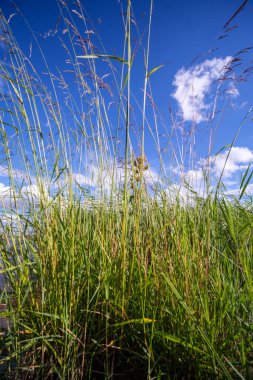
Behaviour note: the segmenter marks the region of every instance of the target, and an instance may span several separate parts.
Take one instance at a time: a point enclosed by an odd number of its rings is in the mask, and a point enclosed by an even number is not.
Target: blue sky
[[[210,158],[225,145],[231,143],[236,132],[253,103],[252,90],[252,76],[242,72],[253,65],[253,50],[249,49],[238,54],[241,50],[253,46],[253,3],[248,1],[244,10],[237,15],[225,29],[224,25],[242,4],[242,0],[222,1],[218,0],[206,1],[154,0],[150,47],[149,70],[160,65],[164,65],[150,77],[153,100],[157,108],[159,136],[162,148],[169,149],[168,136],[173,129],[172,139],[179,164],[184,164],[183,174],[189,177],[195,175],[199,177],[201,168],[208,154],[210,130],[213,129],[213,141]],[[59,42],[59,38],[63,38],[64,26],[58,19],[60,14],[59,7],[55,0],[15,0],[16,4],[37,38],[52,73],[66,70],[66,53]],[[82,0],[89,27],[99,36],[107,53],[122,56],[124,33],[121,11],[126,9],[126,1],[110,0]],[[235,180],[253,159],[253,141],[252,116],[249,115],[235,143],[235,149],[232,150],[225,176],[228,186],[232,189],[236,188]],[[24,18],[16,13],[10,20],[10,25],[20,47],[29,58],[40,73],[46,70],[43,60]],[[142,46],[146,47],[149,10],[150,1],[132,0],[132,47],[137,45],[141,34],[142,38]],[[139,47],[132,68],[132,93],[142,103],[144,80],[143,48]],[[158,171],[158,160],[151,134],[147,130],[145,151],[154,172]],[[141,123],[141,113],[137,110],[132,121],[134,125],[131,134],[135,154],[139,155],[139,146],[135,135]],[[17,12],[7,0],[0,6],[6,18]],[[223,152],[213,164],[213,173],[219,175],[225,156]],[[194,158],[194,165],[190,169],[188,160],[189,154],[188,136],[191,136],[191,154]],[[102,62],[96,62],[101,76],[106,75],[108,68],[103,66]],[[152,108],[148,100],[147,115],[152,125]],[[105,91],[104,98],[108,104],[115,99]],[[93,40],[103,54],[99,39],[94,35]],[[166,167],[170,167],[170,155],[164,158]],[[67,1],[70,11],[76,8],[72,1]],[[105,79],[115,92],[110,76]],[[110,116],[113,121],[116,114],[112,106]],[[66,79],[72,87],[71,76],[66,73]],[[53,31],[57,24],[57,33],[46,34],[49,30]],[[231,79],[219,82],[224,75]],[[178,168],[174,162],[174,172],[178,174]],[[78,24],[78,15],[71,13],[76,19]],[[115,63],[119,72],[121,64]],[[234,68],[228,74],[227,67]],[[232,63],[234,58],[241,59]]]

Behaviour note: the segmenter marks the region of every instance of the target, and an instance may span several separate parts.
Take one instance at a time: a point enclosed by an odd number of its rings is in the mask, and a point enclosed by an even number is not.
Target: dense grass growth
[[[43,213],[32,225],[32,232],[20,235],[8,251],[6,242],[10,239],[7,230],[1,248],[7,283],[12,291],[2,294],[2,301],[7,303],[11,326],[2,343],[6,353],[18,364],[15,370],[18,378],[27,377],[46,378],[53,375],[57,378],[119,378],[123,374],[128,378],[243,378],[252,379],[252,285],[252,251],[253,247],[252,228],[253,218],[252,213],[239,205],[208,200],[200,202],[193,208],[183,208],[179,205],[169,205],[165,198],[160,206],[153,199],[144,210],[134,206],[128,217],[127,234],[123,250],[122,245],[122,213],[102,207],[89,211],[77,203],[63,210],[58,205]]]
[[[253,379],[253,235],[253,200],[245,194],[251,175],[248,170],[242,181],[240,201],[226,197],[222,192],[221,180],[218,188],[205,193],[204,199],[193,194],[187,203],[182,201],[177,193],[170,197],[168,190],[169,179],[161,176],[151,183],[147,175],[150,169],[145,156],[145,132],[151,128],[146,116],[146,95],[152,73],[148,67],[149,41],[145,59],[144,99],[141,108],[140,155],[134,153],[131,131],[131,72],[134,57],[131,46],[131,2],[128,1],[125,28],[124,54],[121,58],[101,55],[88,38],[88,43],[82,39],[72,14],[66,6],[59,8],[65,28],[64,33],[69,39],[68,43],[60,40],[66,51],[76,85],[74,94],[61,73],[51,74],[45,60],[47,75],[45,83],[30,61],[19,48],[5,18],[1,13],[1,28],[6,46],[6,60],[0,63],[0,73],[5,86],[1,94],[1,169],[7,173],[9,184],[6,188],[6,197],[1,199],[1,231],[0,240],[1,274],[5,280],[0,295],[1,317],[9,327],[1,330],[0,367],[3,378],[20,379]],[[123,66],[119,81],[115,78],[118,101],[116,130],[111,130],[103,91],[108,89],[96,72],[95,62],[102,58],[110,66],[113,59]],[[157,127],[157,118],[154,112],[155,129],[151,130],[158,156],[162,162]],[[89,30],[81,5],[78,9],[78,19]],[[117,142],[123,129],[124,143],[121,152]],[[86,177],[86,186],[82,176],[88,166],[94,169]],[[86,77],[83,73],[78,56],[85,66]],[[149,34],[152,17],[152,4],[151,0]],[[206,189],[210,187],[206,174]]]

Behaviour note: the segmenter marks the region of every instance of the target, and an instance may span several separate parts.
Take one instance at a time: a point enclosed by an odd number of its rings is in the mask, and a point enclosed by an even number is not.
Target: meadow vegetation
[[[1,12],[0,21],[5,57],[0,63],[0,73],[3,83],[0,102],[1,169],[10,183],[1,199],[1,232],[0,237],[1,275],[5,279],[0,294],[2,321],[5,317],[8,327],[0,331],[0,366],[2,377],[8,379],[253,379],[253,203],[246,190],[251,178],[250,168],[242,178],[239,198],[227,196],[220,179],[216,187],[211,186],[209,176],[205,174],[205,197],[189,190],[190,198],[185,200],[171,186],[172,179],[162,174],[154,179],[145,154],[145,138],[147,133],[152,134],[159,159],[164,168],[159,142],[157,113],[153,112],[153,121],[147,120],[146,109],[150,79],[155,72],[148,64],[150,33],[153,5],[151,0],[147,43],[144,56],[145,70],[143,104],[134,103],[131,87],[131,72],[134,66],[134,50],[131,45],[132,6],[129,0],[123,22],[125,33],[122,57],[110,56],[93,44],[91,29],[81,4],[72,11],[60,0],[59,11],[64,32],[58,39],[67,53],[69,72],[51,73],[42,49],[41,54],[46,74],[38,73],[30,57],[20,50],[12,33],[9,22]],[[99,75],[97,67],[103,64],[110,69],[118,102],[113,122],[117,125],[113,130],[108,115],[109,86]],[[139,152],[135,149],[131,124],[135,106],[141,114],[142,126],[139,132]],[[156,111],[155,104],[151,102],[150,108]],[[33,35],[35,46],[38,37]]]

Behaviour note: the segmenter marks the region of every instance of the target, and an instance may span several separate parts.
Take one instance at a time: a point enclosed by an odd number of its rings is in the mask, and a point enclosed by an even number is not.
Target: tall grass
[[[1,13],[1,28],[7,59],[0,64],[0,73],[4,81],[0,110],[1,138],[3,147],[1,169],[7,175],[6,197],[2,196],[0,249],[1,259],[1,271],[4,281],[0,296],[2,307],[1,317],[9,327],[1,331],[1,370],[4,378],[34,379],[252,379],[253,358],[252,354],[253,340],[253,272],[252,199],[246,196],[246,185],[251,175],[248,170],[242,182],[243,203],[236,199],[228,199],[221,191],[221,180],[218,190],[209,193],[202,199],[197,195],[184,205],[177,194],[171,198],[162,183],[168,178],[155,179],[150,189],[149,169],[145,155],[145,133],[150,132],[154,139],[154,145],[161,156],[157,130],[149,130],[149,122],[146,117],[146,100],[150,74],[155,71],[148,67],[149,44],[153,2],[150,7],[148,47],[145,56],[144,100],[141,109],[142,123],[140,138],[140,154],[135,154],[131,130],[131,118],[133,95],[131,91],[131,73],[134,55],[131,45],[131,25],[132,4],[128,0],[125,26],[125,41],[122,57],[112,57],[95,47],[91,39],[85,13],[81,5],[72,12],[60,1],[59,10],[66,40],[60,39],[68,57],[69,70],[76,83],[75,94],[61,72],[56,75],[51,72],[42,51],[47,79],[37,72],[30,59],[19,49],[5,16]],[[102,59],[110,70],[118,97],[117,122],[116,129],[112,130],[106,105],[108,86],[99,75],[96,66]],[[78,32],[79,22],[83,24],[87,39]],[[119,148],[118,139],[125,134],[124,145]],[[121,72],[119,80],[115,73],[114,62]]]

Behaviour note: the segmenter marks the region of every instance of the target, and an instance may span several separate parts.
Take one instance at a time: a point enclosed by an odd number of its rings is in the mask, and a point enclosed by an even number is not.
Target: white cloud
[[[233,180],[228,179],[224,179],[223,182],[224,183],[226,187],[233,187],[233,188],[238,185],[238,181],[231,179]]]
[[[7,166],[0,165],[0,177],[5,177],[20,181],[20,182],[25,181],[29,181],[34,182],[36,181],[36,177],[28,173],[21,169],[12,168],[11,173],[10,170]]]
[[[193,200],[196,194],[201,197],[205,197],[207,193],[207,188],[210,184],[210,180],[207,180],[206,173],[206,168],[200,166],[195,169],[192,169],[180,174],[181,180],[180,186],[178,188],[180,197],[185,200],[186,199],[188,204],[190,199]]]
[[[169,185],[165,192],[170,202],[174,202],[173,203],[178,200],[181,204],[194,205],[194,196],[192,192],[186,186],[182,184],[181,185],[175,184]]]
[[[80,173],[73,173],[73,177],[80,186],[89,186],[93,188],[97,191],[99,191],[101,187],[105,192],[109,192],[111,189],[113,184],[116,189],[123,184],[125,176],[125,171],[124,167],[117,166],[113,169],[113,163],[109,162],[104,168],[99,168],[94,165],[89,165],[89,167],[84,174]],[[144,179],[147,185],[150,186],[154,185],[155,183],[159,181],[159,176],[154,169],[149,168],[149,169],[143,172]],[[131,175],[131,170],[129,167],[128,172],[128,177],[130,181]]]
[[[49,199],[49,196],[45,186],[45,184],[40,183],[40,185],[35,184],[31,184],[26,186],[23,186],[21,190],[21,197],[25,199],[25,200],[29,200],[33,199],[34,201],[38,201],[43,198],[45,199]]]
[[[124,169],[116,167],[114,172],[112,163],[107,165],[103,168],[100,168],[92,164],[86,169],[85,174],[79,173],[73,173],[73,177],[79,185],[84,186],[88,186],[92,187],[96,189],[101,188],[105,191],[109,191],[111,189],[113,182],[115,186],[120,183],[124,177]],[[114,176],[114,181],[113,180]]]
[[[247,169],[248,165],[253,162],[253,151],[246,147],[232,147],[228,157],[229,150],[212,158],[213,163],[213,167],[212,169],[216,177],[220,176],[225,164],[225,168],[223,174],[224,179],[233,177],[231,176],[236,173]]]
[[[242,191],[243,190],[238,187],[233,187],[235,188],[229,189],[225,192],[225,194],[230,196],[239,197]],[[246,195],[253,195],[253,184],[251,183],[252,184],[248,184],[248,185],[245,192]]]
[[[10,176],[8,174],[8,167],[1,165],[0,166],[0,176],[2,177],[6,177]]]
[[[5,185],[2,183],[0,183],[0,207],[3,206],[5,206],[10,200],[11,191],[10,193],[10,187]]]
[[[34,205],[38,204],[41,200],[45,201],[51,199],[46,189],[46,185],[41,182],[39,185],[35,184],[26,185],[19,189],[15,189],[9,186],[7,186],[0,182],[0,209],[5,209],[5,213],[8,208],[14,208],[18,207],[19,211],[26,210],[29,205],[34,204]]]
[[[229,88],[224,92],[228,95],[229,95],[234,98],[238,96],[239,96],[239,92],[237,88],[235,87],[234,83],[231,82],[229,85]]]
[[[232,147],[230,151],[228,149],[223,153],[216,156],[212,156],[207,159],[200,159],[196,164],[196,169],[191,169],[184,172],[178,170],[178,174],[181,180],[181,185],[174,185],[174,190],[177,190],[180,197],[185,200],[189,201],[193,197],[193,192],[196,192],[199,196],[204,197],[207,193],[207,186],[209,186],[209,190],[214,189],[222,173],[222,181],[228,189],[227,193],[233,195],[238,195],[240,192],[238,186],[240,179],[240,175],[245,172],[250,164],[253,163],[253,151],[246,147]],[[247,187],[246,193],[253,194],[253,183],[250,183]]]
[[[208,110],[210,110],[210,102],[208,102],[207,97],[210,93],[212,89],[212,84],[223,77],[226,72],[232,57],[228,56],[224,58],[214,58],[210,60],[206,60],[199,64],[191,67],[187,70],[184,68],[180,69],[176,74],[174,78],[173,85],[177,88],[172,95],[177,101],[181,111],[182,115],[184,121],[192,121],[199,123],[208,119]],[[239,92],[234,86],[234,84],[230,82],[227,93],[233,97],[238,96]]]

